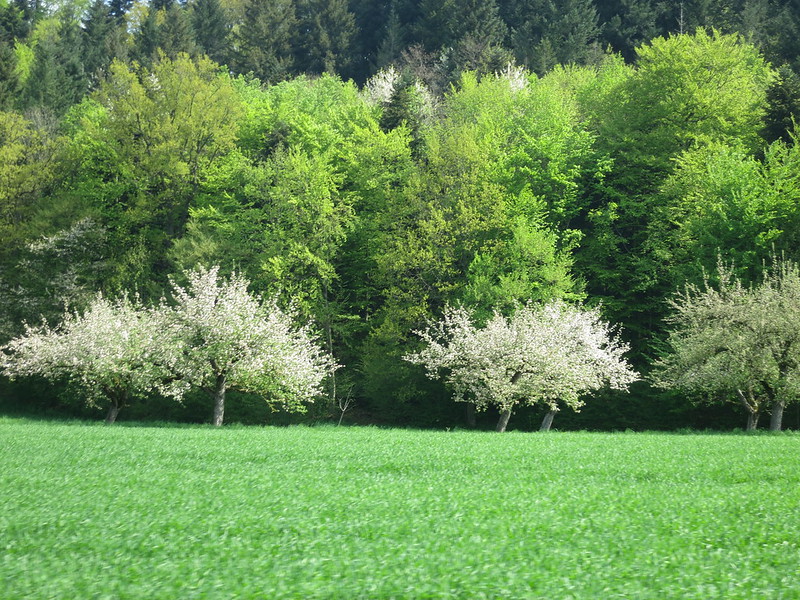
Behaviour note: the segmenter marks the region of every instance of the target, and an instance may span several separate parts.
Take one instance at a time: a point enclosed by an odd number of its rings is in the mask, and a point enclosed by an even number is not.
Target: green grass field
[[[659,598],[800,598],[800,435],[541,434],[407,431],[370,428],[110,427],[81,423],[50,423],[0,418],[0,599],[238,598]]]

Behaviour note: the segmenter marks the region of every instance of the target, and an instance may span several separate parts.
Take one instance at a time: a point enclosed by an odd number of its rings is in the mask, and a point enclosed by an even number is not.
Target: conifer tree
[[[85,72],[91,81],[96,81],[102,73],[108,66],[113,58],[109,50],[109,37],[113,29],[113,19],[104,0],[95,0],[88,9],[84,18],[81,32],[82,44],[82,53]]]
[[[132,6],[133,4],[133,0],[109,0],[109,13],[116,21],[119,25],[124,22],[125,16]]]
[[[293,0],[249,0],[245,6],[244,19],[238,33],[238,55],[236,61],[237,70],[242,73],[250,72],[265,82],[276,82],[285,79],[293,72],[294,62],[293,51],[295,47],[298,21]]]
[[[216,62],[222,64],[229,62],[229,36],[231,25],[223,10],[219,0],[199,0],[192,5],[191,21],[194,31],[195,41],[199,50]]]
[[[376,63],[379,68],[387,66],[398,60],[402,51],[405,47],[405,32],[393,2],[387,21],[383,29],[384,34],[383,40],[377,50],[376,57]]]
[[[302,33],[297,62],[303,71],[317,73],[341,73],[349,67],[353,60],[353,47],[357,31],[354,15],[349,11],[346,0],[300,0],[298,4],[301,29]]]
[[[151,7],[148,11],[146,16],[134,38],[134,43],[133,56],[141,65],[151,65],[156,56],[157,50],[160,46],[160,33],[157,21],[157,11]]]
[[[194,31],[187,12],[179,5],[174,3],[165,10],[164,21],[159,28],[159,35],[160,47],[168,57],[174,59],[180,53],[195,54],[197,48],[194,37]]]

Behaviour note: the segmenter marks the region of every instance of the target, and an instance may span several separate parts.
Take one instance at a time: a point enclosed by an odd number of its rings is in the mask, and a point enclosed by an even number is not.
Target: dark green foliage
[[[242,73],[251,73],[266,83],[274,83],[287,78],[294,72],[294,49],[298,47],[298,21],[294,2],[290,0],[248,0],[245,5],[244,20],[238,32],[238,54],[236,60],[237,70]]]
[[[767,99],[768,105],[762,135],[767,143],[780,140],[789,143],[795,142],[792,136],[795,129],[795,125],[800,117],[800,77],[789,65],[782,65],[778,70],[777,78],[767,91]]]
[[[188,12],[178,4],[172,4],[165,10],[164,21],[159,30],[159,40],[161,49],[167,57],[174,59],[181,53],[196,54],[196,48],[194,33]]]
[[[146,16],[134,38],[135,46],[133,52],[133,58],[138,61],[140,65],[150,66],[157,55],[157,51],[160,46],[161,40],[160,32],[157,21],[157,11],[152,8],[148,9]]]
[[[381,43],[377,48],[374,62],[378,68],[384,67],[394,63],[399,59],[402,51],[405,47],[406,32],[401,22],[393,3],[392,8],[385,23],[381,29],[383,34]]]
[[[230,43],[228,38],[231,28],[231,24],[227,18],[219,0],[197,0],[191,7],[191,20],[194,31],[194,37],[199,50],[213,60],[221,64],[228,64],[230,60]]]
[[[94,0],[84,17],[82,31],[83,67],[92,84],[96,84],[104,74],[113,57],[110,47],[110,36],[115,26],[112,16],[109,12],[104,0]]]
[[[80,26],[70,7],[66,7],[62,12],[58,21],[58,26],[52,35],[47,35],[35,46],[34,61],[23,94],[23,104],[27,107],[40,107],[51,111],[60,116],[83,97],[88,88],[88,78],[84,70],[82,59],[82,40]]]
[[[352,50],[355,46],[355,40],[357,29],[354,15],[349,10],[347,0],[298,0],[298,18],[301,33],[297,50],[296,59],[298,66],[303,72],[310,73],[348,74],[353,58]]]
[[[539,73],[545,73],[557,64],[577,63],[582,64],[589,62],[599,33],[597,13],[591,0],[562,0],[555,2],[548,0],[537,0],[518,7],[511,37],[511,43],[518,62]]]
[[[635,48],[640,45],[656,37],[675,30],[670,10],[679,3],[659,0],[611,0],[597,3],[597,8],[601,25],[601,42],[604,47],[609,46],[614,50],[621,53],[627,60],[633,60],[635,56]]]
[[[133,0],[109,0],[108,7],[109,13],[116,21],[119,25],[123,22],[125,16],[133,4]]]

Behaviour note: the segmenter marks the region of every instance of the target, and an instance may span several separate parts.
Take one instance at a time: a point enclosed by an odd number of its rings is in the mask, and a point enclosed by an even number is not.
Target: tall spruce
[[[294,49],[296,48],[298,23],[294,0],[248,0],[244,10],[244,20],[239,29],[237,37],[238,53],[236,59],[237,70],[242,73],[252,73],[262,81],[272,83],[288,78],[294,71]]]
[[[349,10],[347,0],[298,0],[301,37],[297,61],[303,71],[313,73],[349,74],[348,70],[355,60],[354,54],[357,29],[354,15]]]
[[[114,27],[114,21],[104,0],[94,0],[88,9],[83,19],[81,33],[84,70],[92,84],[99,80],[113,58],[110,51],[109,37]]]
[[[196,54],[197,47],[195,41],[193,28],[187,10],[174,2],[165,10],[163,23],[159,26],[159,37],[160,47],[166,56],[173,59],[180,53],[186,53],[192,55]]]
[[[219,0],[198,0],[192,6],[191,20],[194,31],[194,36],[198,49],[216,62],[222,64],[227,64],[230,59],[230,49],[229,36],[231,29],[231,25],[221,5]]]

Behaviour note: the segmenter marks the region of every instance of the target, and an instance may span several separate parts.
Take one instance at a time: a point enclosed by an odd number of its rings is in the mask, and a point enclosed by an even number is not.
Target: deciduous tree
[[[688,285],[670,301],[673,312],[669,318],[669,334],[666,351],[658,361],[652,379],[657,385],[686,391],[702,399],[713,401],[732,402],[743,405],[748,413],[748,429],[755,429],[761,414],[768,409],[771,413],[770,430],[781,430],[783,413],[786,406],[800,397],[800,270],[797,264],[789,261],[776,260],[763,274],[763,280],[759,285],[746,286],[734,274],[731,267],[720,264],[717,272],[718,282],[714,284],[707,280],[702,286]]]
[[[108,406],[106,422],[110,424],[115,421],[119,412],[136,394],[157,391],[180,399],[186,387],[181,381],[169,379],[169,373],[155,356],[156,338],[163,334],[153,312],[145,310],[138,302],[126,298],[111,300],[98,295],[84,312],[67,312],[58,326],[51,327],[45,323],[37,326],[26,326],[25,333],[15,338],[0,349],[0,368],[4,374],[12,378],[39,375],[51,380],[66,379],[78,385],[86,395],[86,403],[90,406]]]
[[[623,357],[628,348],[608,324],[602,321],[598,309],[587,310],[558,301],[544,305],[529,304],[522,306],[509,318],[497,313],[482,327],[476,326],[470,313],[464,308],[447,307],[441,320],[429,323],[427,328],[417,332],[426,345],[421,351],[405,356],[406,360],[424,366],[430,378],[443,378],[452,389],[455,401],[474,402],[479,410],[492,404],[502,412],[496,431],[504,432],[514,406],[521,404],[544,404],[549,409],[541,430],[548,430],[561,402],[577,411],[584,403],[582,396],[606,386],[623,390],[638,377]]]
[[[159,312],[164,320],[159,351],[161,364],[169,365],[177,378],[207,391],[213,398],[213,425],[220,426],[223,422],[226,391],[231,388],[262,394],[267,401],[278,403],[286,410],[300,412],[305,410],[304,403],[313,401],[321,392],[323,381],[336,367],[332,358],[321,349],[309,327],[296,325],[292,314],[280,309],[275,300],[264,301],[248,292],[248,281],[237,273],[226,279],[219,277],[217,267],[186,272],[187,286],[173,282],[172,303],[162,302]]]

